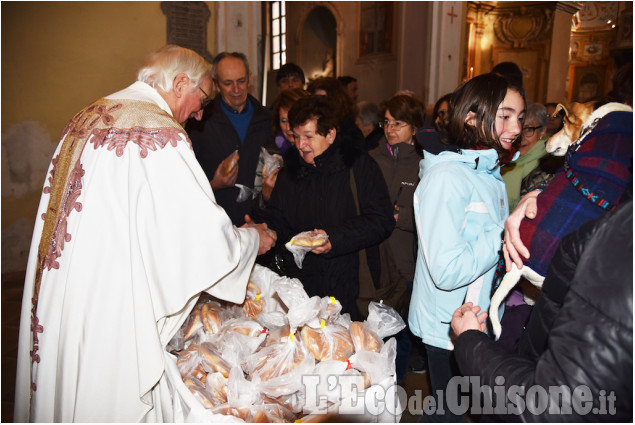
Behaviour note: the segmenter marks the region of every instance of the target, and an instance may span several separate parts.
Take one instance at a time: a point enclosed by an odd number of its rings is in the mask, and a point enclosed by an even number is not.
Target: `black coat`
[[[515,385],[524,386],[526,390],[535,384],[547,389],[551,386],[565,385],[572,390],[583,385],[588,387],[593,398],[592,410],[585,415],[576,414],[576,410],[572,408],[572,414],[562,415],[550,414],[549,410],[533,415],[527,408],[520,416],[510,415],[501,419],[545,422],[558,421],[608,421],[613,422],[632,421],[633,375],[632,351],[633,341],[633,214],[631,201],[619,206],[617,210],[589,223],[565,238],[560,245],[547,274],[542,290],[525,330],[514,352],[509,351],[479,331],[467,331],[460,335],[455,342],[455,355],[462,374],[481,377],[481,385],[494,386],[497,375],[505,377],[505,388]],[[609,400],[610,396],[615,396],[615,411],[611,414]]]
[[[297,268],[290,253],[284,248],[285,262],[288,276],[299,278],[310,296],[334,296],[342,303],[344,311],[356,317],[355,301],[359,291],[358,271],[359,267],[358,250],[375,246],[390,235],[395,225],[388,190],[378,165],[367,153],[358,129],[347,126],[338,134],[333,144],[322,154],[315,158],[315,166],[305,163],[295,148],[286,151],[284,168],[280,171],[270,200],[266,209],[253,212],[256,221],[264,221],[278,233],[278,244],[286,244],[296,233],[317,229],[326,230],[333,249],[328,253],[319,255],[308,253],[304,259],[302,270]],[[361,216],[357,215],[356,208],[350,185],[350,170],[352,166],[358,191]],[[368,259],[372,264],[378,266],[378,250],[375,250],[377,257]]]
[[[192,121],[188,124],[187,131],[192,142],[195,155],[209,180],[213,179],[216,170],[221,162],[237,149],[240,156],[238,165],[239,169],[236,183],[250,188],[254,187],[258,162],[261,151],[261,147],[273,140],[272,129],[272,114],[270,110],[264,107],[254,97],[249,96],[254,112],[246,133],[245,140],[241,143],[238,134],[233,125],[221,107],[221,96],[217,95],[206,109],[203,118],[200,122]],[[237,186],[214,191],[217,203],[225,209],[233,224],[239,226],[244,224],[244,215],[249,213],[251,208],[251,198],[241,203],[236,202],[239,192]]]

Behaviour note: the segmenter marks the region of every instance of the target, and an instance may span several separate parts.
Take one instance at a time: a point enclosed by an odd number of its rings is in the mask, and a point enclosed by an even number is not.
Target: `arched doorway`
[[[307,82],[317,77],[326,76],[336,77],[337,39],[336,20],[331,11],[327,8],[323,6],[318,6],[310,11],[305,21],[301,31],[300,44],[300,50],[302,61],[302,67],[307,78]]]

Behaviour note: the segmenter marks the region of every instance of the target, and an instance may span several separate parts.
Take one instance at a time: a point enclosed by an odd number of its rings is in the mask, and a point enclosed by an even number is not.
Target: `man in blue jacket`
[[[187,128],[196,157],[209,179],[217,201],[226,211],[235,226],[244,225],[244,216],[250,212],[252,197],[247,195],[239,199],[240,185],[253,190],[261,148],[272,139],[272,113],[255,98],[249,94],[250,76],[249,65],[245,55],[237,52],[221,52],[212,61],[214,86],[218,94],[206,109],[202,120]],[[227,166],[234,151],[238,151],[239,157],[238,164],[229,171]]]

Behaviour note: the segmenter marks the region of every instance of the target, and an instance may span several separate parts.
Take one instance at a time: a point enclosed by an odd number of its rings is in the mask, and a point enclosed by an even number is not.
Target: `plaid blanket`
[[[581,140],[579,149],[569,158],[569,165],[579,180],[592,192],[600,198],[618,205],[625,190],[632,180],[633,134],[633,113],[620,111],[609,113],[600,119],[592,131]],[[567,178],[563,170],[559,170],[556,176],[537,198],[538,212],[534,219],[524,219],[520,227],[521,238],[531,253],[529,260],[525,259],[525,264],[544,277],[561,239],[586,223],[602,215],[606,210],[591,201],[581,194]]]

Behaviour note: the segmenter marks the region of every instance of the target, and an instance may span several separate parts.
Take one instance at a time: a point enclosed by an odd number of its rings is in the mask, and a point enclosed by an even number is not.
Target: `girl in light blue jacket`
[[[433,395],[443,390],[443,400],[437,400],[437,420],[460,421],[462,416],[454,409],[448,409],[446,389],[449,380],[458,373],[452,355],[453,346],[450,337],[450,323],[453,312],[463,304],[470,301],[485,310],[489,308],[492,285],[501,247],[503,224],[509,213],[505,185],[500,175],[500,164],[511,159],[512,144],[520,137],[525,107],[524,92],[500,76],[493,74],[484,74],[468,81],[453,93],[449,105],[449,117],[441,128],[440,137],[448,149],[435,155],[424,150],[424,158],[420,163],[420,182],[414,194],[414,211],[419,242],[413,291],[410,306],[409,325],[413,333],[421,338],[426,346]]]

